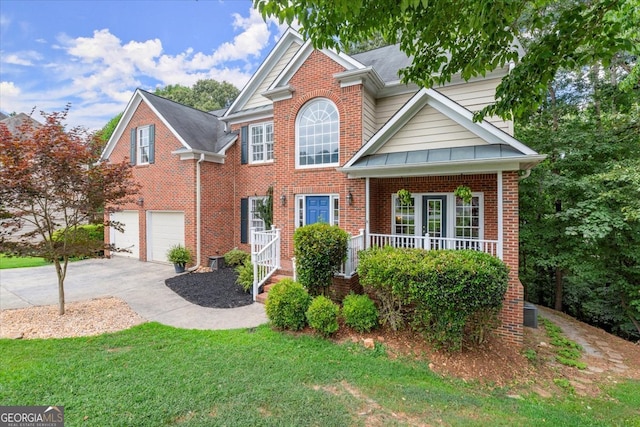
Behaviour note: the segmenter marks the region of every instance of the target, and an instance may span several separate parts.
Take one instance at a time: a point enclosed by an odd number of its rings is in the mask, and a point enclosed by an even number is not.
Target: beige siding
[[[488,144],[483,140],[465,128],[430,106],[426,106],[415,116],[380,149],[377,153],[387,153],[428,149],[458,147]]]
[[[377,130],[376,121],[376,100],[367,90],[363,90],[363,119],[363,143],[367,142]]]
[[[471,111],[475,112],[495,102],[495,90],[502,78],[492,78],[448,86],[438,87],[438,91]],[[505,121],[498,117],[490,117],[486,120],[509,134],[513,134],[512,121]]]
[[[378,130],[415,94],[413,93],[409,93],[405,94],[377,99],[376,110],[376,125]]]
[[[271,100],[261,95],[261,93],[265,92],[277,77],[278,75],[285,67],[298,50],[300,47],[297,43],[293,43],[278,62],[269,73],[250,99],[246,103],[242,108],[244,110],[271,104]]]

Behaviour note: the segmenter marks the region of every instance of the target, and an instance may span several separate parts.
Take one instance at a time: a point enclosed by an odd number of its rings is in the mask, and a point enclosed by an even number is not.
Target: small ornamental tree
[[[106,205],[109,212],[129,201],[139,188],[133,180],[128,162],[116,163],[96,163],[99,157],[96,147],[96,136],[81,128],[67,129],[64,124],[69,110],[68,106],[64,111],[49,114],[41,113],[46,121],[42,126],[26,120],[13,134],[4,125],[0,125],[0,216],[2,223],[0,230],[0,251],[4,253],[40,256],[53,261],[58,279],[59,315],[64,314],[64,282],[70,257],[89,255],[103,249],[107,249],[101,240],[81,238],[80,234],[85,232],[82,226],[90,222],[92,218],[102,216]],[[104,226],[112,225],[107,221]]]
[[[310,294],[315,296],[325,292],[330,285],[332,278],[346,260],[348,240],[348,234],[337,226],[332,226],[325,223],[317,223],[298,228],[294,234],[294,252],[296,259],[296,271],[298,280],[304,287],[308,289]]]

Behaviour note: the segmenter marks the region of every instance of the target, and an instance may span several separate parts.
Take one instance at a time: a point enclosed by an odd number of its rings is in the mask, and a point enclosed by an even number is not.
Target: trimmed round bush
[[[300,330],[306,325],[306,318],[305,314],[311,302],[311,298],[305,288],[300,284],[290,279],[283,279],[270,289],[265,305],[266,312],[267,316],[274,326],[281,329]]]
[[[294,242],[294,254],[296,258],[296,267],[297,277],[301,284],[308,289],[311,295],[319,295],[325,293],[331,282],[334,275],[339,271],[341,266],[346,261],[349,234],[337,226],[321,222],[313,224],[301,227],[295,230],[293,238]]]
[[[327,337],[336,332],[339,327],[338,322],[339,306],[333,302],[328,298],[324,296],[319,296],[314,298],[306,313],[306,317],[310,327],[322,335]]]
[[[378,311],[373,301],[366,295],[358,295],[351,293],[343,301],[342,314],[346,325],[347,325],[359,332],[368,332],[378,325]]]

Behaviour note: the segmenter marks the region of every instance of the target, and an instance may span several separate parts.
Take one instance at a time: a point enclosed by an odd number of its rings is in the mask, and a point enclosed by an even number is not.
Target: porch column
[[[366,250],[370,247],[370,240],[368,236],[370,235],[370,178],[366,176],[365,181],[365,234],[364,238],[365,240],[364,244]]]
[[[502,171],[497,171],[497,208],[498,216],[497,220],[498,224],[498,234],[497,255],[500,260],[503,260],[503,239],[504,235],[503,224],[503,180]]]

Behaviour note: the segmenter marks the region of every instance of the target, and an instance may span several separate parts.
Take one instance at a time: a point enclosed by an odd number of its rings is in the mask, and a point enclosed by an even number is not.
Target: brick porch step
[[[277,274],[271,277],[268,281],[263,287],[263,292],[262,292],[256,296],[256,302],[264,304],[267,298],[269,290],[277,283],[282,280],[287,278],[291,279],[293,277],[289,275],[285,274]]]

